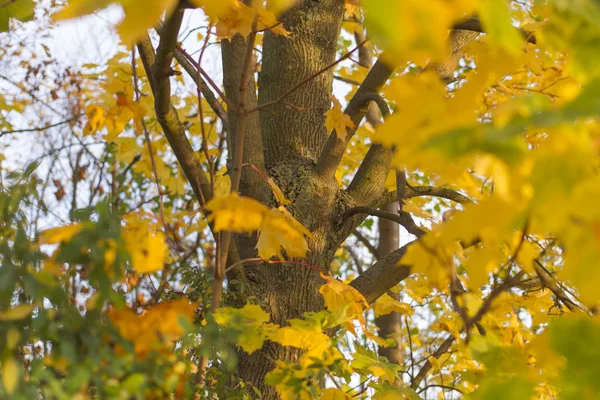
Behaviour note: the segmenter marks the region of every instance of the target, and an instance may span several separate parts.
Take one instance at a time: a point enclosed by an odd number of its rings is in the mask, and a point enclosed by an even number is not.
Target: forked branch
[[[170,78],[172,74],[171,65],[174,49],[177,42],[177,38],[183,15],[183,9],[178,9],[165,24],[156,54],[148,34],[140,40],[137,46],[143,64],[149,79],[154,96],[156,116],[174,153],[184,172],[200,204],[204,206],[211,196],[210,191],[210,184],[192,147],[186,136],[185,129],[171,101],[171,95]]]

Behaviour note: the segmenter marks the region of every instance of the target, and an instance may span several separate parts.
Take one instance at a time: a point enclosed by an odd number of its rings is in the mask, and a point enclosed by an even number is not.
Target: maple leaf
[[[357,319],[363,326],[367,323],[364,318],[363,311],[369,307],[368,302],[360,292],[351,286],[331,276],[325,275],[321,273],[321,276],[326,282],[319,290],[323,297],[327,310],[335,314],[341,314],[344,327],[355,334],[355,330],[352,322]]]
[[[272,209],[267,213],[261,226],[258,241],[256,246],[259,256],[264,259],[269,259],[274,256],[283,259],[281,252],[282,247],[290,258],[301,258],[305,257],[308,250],[308,245],[304,237],[305,236],[311,237],[311,233],[289,214],[285,208],[281,207],[278,209]]]
[[[80,223],[70,225],[56,228],[49,229],[41,233],[38,241],[42,244],[52,244],[69,241],[75,235],[82,231],[83,227],[84,226]]]
[[[214,227],[215,231],[221,231],[226,230],[236,232],[249,232],[257,230],[260,228],[266,215],[269,211],[269,208],[257,201],[248,197],[240,196],[236,193],[232,193],[226,196],[214,198],[206,204],[206,209],[212,213],[208,216],[209,221],[214,221]]]
[[[135,217],[135,215],[129,215],[126,219],[126,223],[123,234],[126,248],[130,255],[132,266],[138,273],[150,273],[158,271],[163,268],[167,251],[167,247],[164,234],[153,230],[149,222]]]
[[[215,198],[224,197],[230,194],[231,190],[231,181],[230,176],[226,173],[226,169],[222,169],[216,173],[216,177],[214,185],[214,190],[213,197]]]
[[[388,294],[386,293],[377,300],[372,306],[376,317],[377,317],[395,312],[399,313],[403,315],[408,315],[412,314],[412,309],[409,304],[401,302],[393,298]]]
[[[36,306],[33,304],[20,304],[16,306],[9,309],[5,311],[0,311],[0,321],[16,321],[24,319],[31,315]]]
[[[125,14],[124,18],[119,25],[118,31],[124,43],[129,46],[133,44],[145,34],[148,29],[158,25],[163,14],[168,18],[175,9],[179,0],[71,0],[65,8],[55,14],[54,19],[59,20],[75,18],[92,13],[97,10],[104,8],[113,3],[117,3],[121,5]],[[140,12],[141,8],[145,11]]]
[[[89,105],[85,111],[88,121],[85,126],[83,131],[83,135],[87,136],[95,133],[104,127],[106,121],[105,112],[103,108],[96,105]]]
[[[218,324],[238,331],[239,335],[237,342],[240,347],[249,354],[261,348],[264,342],[277,328],[274,324],[268,324],[270,316],[257,305],[247,304],[243,308],[239,309],[226,307],[218,309],[214,315],[215,320]]]
[[[341,140],[345,140],[346,136],[346,128],[354,128],[355,125],[349,115],[345,114],[342,110],[341,104],[339,102],[335,97],[330,97],[333,103],[333,107],[323,115],[326,117],[325,125],[329,131],[336,131],[337,137]]]
[[[246,37],[252,32],[252,26],[255,20],[257,21],[257,30],[263,30],[267,29],[276,34],[287,35],[288,31],[283,28],[283,24],[278,24],[274,11],[264,8],[263,2],[254,2],[252,8],[237,0],[222,0],[218,1],[204,0],[191,0],[197,7],[202,7],[209,18],[218,21],[217,26],[217,36],[221,37],[232,38],[236,33]],[[272,4],[277,9],[282,10],[285,4]]]
[[[206,209],[210,211],[209,220],[214,222],[215,231],[229,230],[235,232],[251,232],[259,229],[259,238],[256,246],[260,257],[266,259],[276,256],[282,259],[281,248],[285,250],[289,257],[296,258],[305,257],[308,247],[304,236],[310,237],[311,233],[297,221],[282,206],[278,209],[270,209],[261,203],[248,197],[240,196],[236,193],[232,193],[226,196],[215,198],[206,205]]]
[[[151,350],[170,351],[170,346],[184,334],[185,330],[180,321],[181,317],[191,324],[198,304],[189,302],[185,297],[180,299],[163,303],[149,308],[140,315],[130,308],[125,308],[121,310],[114,308],[107,313],[110,320],[119,330],[121,336],[134,344],[135,353],[140,357],[144,358]]]

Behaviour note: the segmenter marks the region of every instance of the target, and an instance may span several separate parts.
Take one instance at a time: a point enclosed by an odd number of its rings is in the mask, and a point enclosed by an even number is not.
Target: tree
[[[594,398],[599,395],[600,324],[597,318],[600,248],[597,207],[600,94],[600,6],[591,0],[485,1],[198,0],[114,1],[70,0],[61,4],[16,0],[0,4],[2,53],[0,135],[6,146],[1,186],[0,295],[1,395],[10,398],[211,398],[220,397],[299,398]],[[125,15],[117,27],[122,46],[109,60],[65,68],[44,43],[56,22],[90,14],[117,2]],[[36,135],[42,150],[29,165],[11,155],[23,142],[22,135]],[[208,58],[216,55],[215,44],[223,62],[219,70],[206,68]],[[35,9],[38,28],[27,30]],[[398,245],[398,228],[409,238]],[[26,31],[34,45],[18,37]],[[345,84],[334,92],[333,79]]]

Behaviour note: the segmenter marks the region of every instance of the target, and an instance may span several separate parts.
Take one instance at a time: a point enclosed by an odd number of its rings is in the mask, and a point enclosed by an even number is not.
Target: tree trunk
[[[395,312],[376,318],[375,322],[379,330],[379,336],[383,338],[394,338],[397,342],[396,346],[382,347],[379,348],[379,354],[386,357],[389,361],[397,364],[401,364],[403,360],[403,350],[400,342],[402,325],[401,314]],[[379,219],[378,226],[379,234],[378,253],[382,258],[399,248],[399,228],[396,222],[384,219]],[[398,203],[395,202],[381,208],[384,212],[397,213]],[[400,298],[399,294],[389,292],[388,294],[398,300]]]
[[[344,212],[340,204],[341,192],[335,180],[324,181],[317,178],[314,169],[318,156],[329,134],[324,125],[324,112],[329,109],[332,89],[333,69],[315,76],[323,68],[335,61],[337,42],[344,9],[344,2],[340,0],[304,0],[282,17],[285,28],[290,31],[290,37],[278,36],[266,31],[262,51],[262,67],[259,77],[258,104],[274,101],[309,77],[315,78],[300,86],[279,103],[261,109],[259,115],[264,158],[264,167],[269,176],[273,177],[288,199],[294,203],[287,208],[295,218],[312,232],[307,259],[301,261],[328,271],[339,239],[334,237],[335,224]],[[264,310],[270,313],[272,322],[281,324],[308,311],[319,311],[324,307],[318,289],[324,283],[317,270],[297,264],[266,264],[250,263],[244,267],[247,295],[255,297]],[[266,343],[263,348],[250,355],[239,352],[238,376],[261,390],[263,399],[278,398],[274,388],[264,385],[265,374],[273,369],[277,360],[296,361],[302,353],[297,349]],[[241,259],[255,253],[254,241],[237,239]],[[268,194],[266,203],[275,206],[275,200]],[[236,50],[225,47],[223,53]],[[241,39],[239,47],[245,46]]]

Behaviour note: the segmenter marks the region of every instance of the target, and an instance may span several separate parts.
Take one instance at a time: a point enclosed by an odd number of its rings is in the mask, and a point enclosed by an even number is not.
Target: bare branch
[[[357,214],[365,214],[393,221],[401,225],[410,233],[418,237],[422,237],[426,232],[416,225],[409,213],[401,212],[401,214],[396,214],[380,210],[375,208],[363,206],[357,206],[359,207],[354,207],[346,211],[345,218],[348,218]]]
[[[70,123],[76,121],[80,118],[86,114],[81,114],[71,118],[55,123],[46,125],[41,127],[30,128],[20,129],[5,131],[0,131],[0,137],[5,135],[17,133],[36,132],[47,130],[55,127]]]
[[[477,18],[472,18],[459,22],[453,25],[452,29],[457,30],[465,30],[483,33],[485,33],[484,27],[482,26],[481,21]],[[524,39],[529,43],[536,44],[537,40],[533,32],[530,32],[523,29],[517,28]]]
[[[461,204],[469,204],[474,202],[466,196],[454,190],[447,188],[431,186],[407,186],[404,191],[403,199],[407,199],[415,197],[427,196],[444,198]],[[387,192],[380,198],[375,206],[380,206],[384,204],[388,204],[398,199],[396,190],[391,192]]]
[[[352,119],[356,127],[347,133],[345,140],[338,139],[336,131],[331,133],[322,151],[317,164],[316,170],[317,174],[323,178],[330,178],[334,176],[349,141],[356,131],[367,111],[369,102],[365,102],[363,95],[366,93],[378,93],[383,86],[391,76],[395,67],[390,66],[382,61],[385,55],[382,55],[371,69],[346,108],[346,112]],[[353,114],[349,114],[347,110],[353,110]]]
[[[354,236],[362,243],[363,243],[375,258],[379,260],[380,256],[379,252],[375,246],[369,242],[368,238],[367,238],[359,231],[355,229],[353,232]]]
[[[407,248],[410,244],[408,244],[384,257],[371,266],[362,274],[353,280],[350,284],[356,289],[365,297],[369,304],[373,303],[381,296],[397,284],[409,276],[410,270],[409,266],[397,265],[406,252]]]
[[[199,71],[197,68],[197,63],[192,59],[187,58],[179,47],[176,47],[174,56],[177,61],[191,78],[193,79],[211,108],[223,123],[223,129],[228,132],[229,128],[229,123],[227,113],[205,81],[199,76]]]
[[[136,45],[145,69],[149,77],[155,100],[155,107],[157,118],[196,196],[203,207],[210,198],[210,183],[204,172],[200,163],[185,133],[185,129],[171,101],[171,89],[170,85],[171,63],[179,29],[183,15],[183,10],[178,8],[164,26],[157,54],[156,56],[148,34]]]
[[[239,91],[239,102],[236,110],[238,117],[235,134],[235,145],[233,149],[233,157],[231,177],[231,192],[233,193],[239,190],[242,173],[242,165],[244,157],[244,140],[248,115],[246,111],[246,93],[253,63],[253,51],[256,38],[256,30],[257,22],[255,18],[252,26],[252,30],[248,37],[241,71]],[[220,306],[223,282],[225,277],[226,264],[232,235],[232,231],[225,231],[220,236],[217,267],[214,274],[213,291],[211,301],[211,311],[215,311]]]

